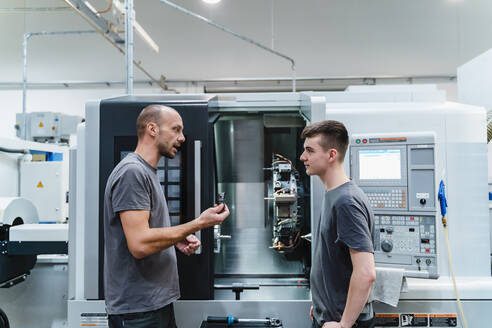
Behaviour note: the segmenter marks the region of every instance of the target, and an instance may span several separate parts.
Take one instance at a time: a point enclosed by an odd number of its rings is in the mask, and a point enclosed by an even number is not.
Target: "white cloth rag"
[[[394,307],[398,305],[399,300],[401,291],[405,291],[406,287],[406,279],[403,274],[404,274],[404,269],[393,268],[383,267],[376,267],[376,278],[373,284],[369,297],[368,302],[376,301],[390,305]]]

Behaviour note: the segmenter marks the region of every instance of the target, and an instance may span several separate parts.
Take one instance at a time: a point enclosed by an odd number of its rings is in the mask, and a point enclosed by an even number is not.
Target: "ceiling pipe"
[[[116,42],[109,37],[105,31],[90,19],[73,4],[71,2],[72,0],[62,0],[66,3],[86,21],[90,25],[97,31],[109,42],[121,53],[126,56],[126,51],[119,46]],[[141,64],[133,59],[133,64],[141,71],[154,83],[158,85],[165,91],[167,91],[165,84],[158,80],[153,77],[150,73],[145,70]]]
[[[195,13],[172,2],[167,0],[160,0],[161,2],[170,6],[186,14],[201,20],[210,25],[234,36],[240,39],[256,46],[262,49],[278,56],[287,60],[291,63],[292,75],[292,91],[295,92],[296,90],[296,72],[295,61],[290,57],[272,49],[245,36],[235,32],[224,26],[214,22],[211,20]]]
[[[64,35],[96,33],[96,31],[90,30],[81,30],[77,31],[63,31],[45,32],[41,32],[25,33],[23,36],[23,74],[22,111],[23,117],[22,128],[23,126],[22,133],[22,139],[26,141],[26,106],[27,84],[27,54],[28,42],[31,37],[36,36]]]

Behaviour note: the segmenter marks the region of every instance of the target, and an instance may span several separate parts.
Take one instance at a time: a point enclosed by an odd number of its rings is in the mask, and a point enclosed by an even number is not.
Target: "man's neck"
[[[139,155],[141,157],[150,165],[156,169],[161,156],[158,151],[156,151],[153,147],[149,147],[141,144],[138,144],[135,150],[135,153]]]
[[[323,176],[319,176],[325,186],[326,190],[329,191],[334,189],[344,184],[350,180],[346,174],[344,170],[342,165],[334,167],[332,167],[328,168]]]

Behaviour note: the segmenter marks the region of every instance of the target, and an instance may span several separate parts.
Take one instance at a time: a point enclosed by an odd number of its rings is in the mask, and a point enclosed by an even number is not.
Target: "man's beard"
[[[158,148],[160,155],[171,159],[175,157],[175,155],[172,151],[173,146],[169,149],[166,149],[165,145],[162,145],[162,144],[158,146]]]

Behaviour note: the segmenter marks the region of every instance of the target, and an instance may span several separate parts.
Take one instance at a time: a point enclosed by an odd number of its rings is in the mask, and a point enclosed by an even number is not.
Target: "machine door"
[[[185,142],[174,159],[162,158],[158,165],[158,173],[162,189],[166,197],[170,214],[172,225],[181,224],[193,219],[205,209],[213,205],[214,197],[212,150],[210,140],[212,131],[208,122],[208,100],[205,96],[200,99],[177,100],[168,96],[157,96],[153,97],[122,97],[102,101],[100,107],[100,191],[99,214],[100,220],[99,271],[103,272],[104,241],[103,228],[103,199],[106,182],[114,166],[130,152],[134,151],[137,143],[136,127],[135,127],[137,116],[146,105],[158,103],[175,108],[181,115],[184,125]],[[179,276],[182,299],[204,300],[213,298],[213,229],[209,228],[198,233],[202,246],[197,254],[190,256],[186,256],[177,251]],[[100,286],[102,286],[102,274],[100,274]],[[104,297],[101,287],[100,298]]]

